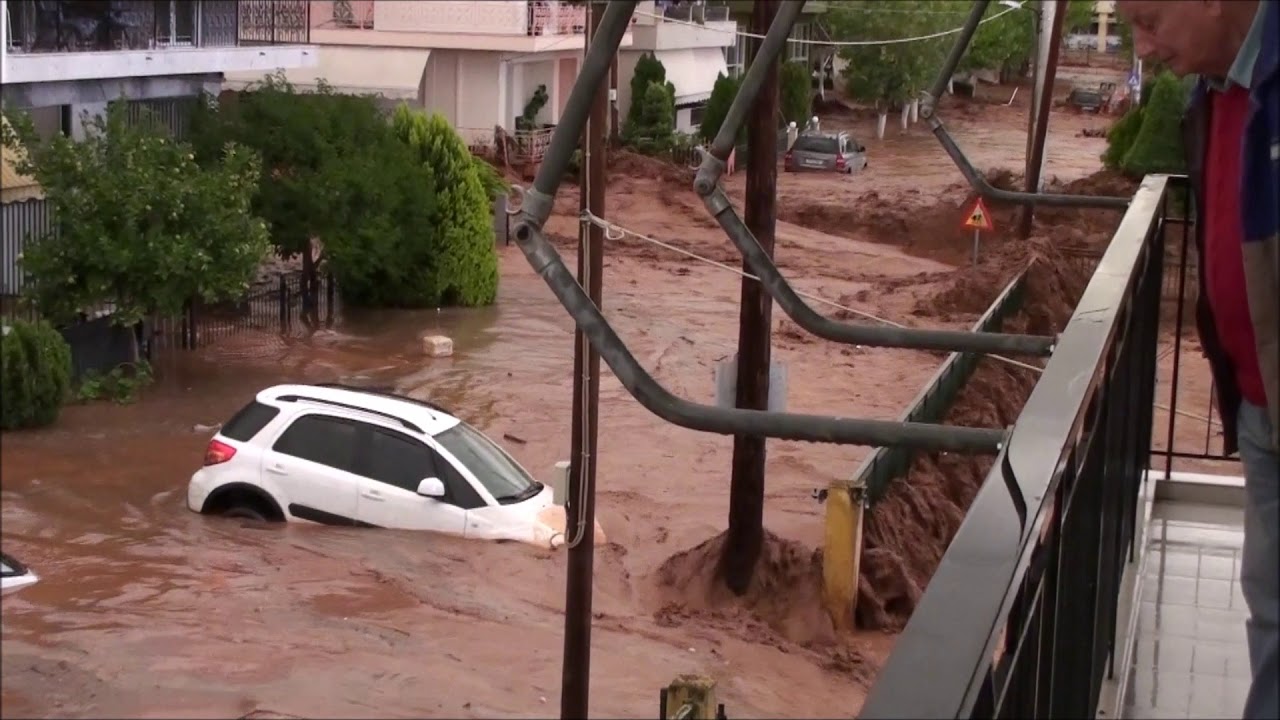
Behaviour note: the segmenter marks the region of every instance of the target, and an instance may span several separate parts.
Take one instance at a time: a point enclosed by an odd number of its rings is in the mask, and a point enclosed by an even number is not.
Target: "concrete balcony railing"
[[[305,44],[309,38],[309,3],[304,0],[187,0],[171,3],[158,3],[147,0],[115,0],[87,3],[51,2],[44,0],[11,0],[6,6],[8,52],[15,54],[105,52],[170,48],[225,48],[248,45]]]
[[[312,0],[310,22],[312,28],[327,30],[339,29],[368,30],[403,33],[430,33],[538,37],[549,36],[583,35],[586,27],[586,6],[559,0],[435,0],[429,2],[411,0]]]

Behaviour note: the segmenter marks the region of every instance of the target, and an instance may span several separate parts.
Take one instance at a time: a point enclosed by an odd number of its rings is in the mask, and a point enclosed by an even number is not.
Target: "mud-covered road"
[[[0,463],[0,512],[5,550],[34,566],[42,582],[3,601],[3,715],[8,716],[238,717],[259,709],[307,717],[547,717],[559,704],[564,555],[511,544],[475,543],[426,534],[304,526],[255,528],[187,512],[183,494],[210,434],[196,427],[220,422],[266,384],[281,381],[341,381],[385,385],[447,405],[498,440],[542,480],[568,454],[572,340],[570,321],[515,247],[503,248],[500,302],[487,310],[346,314],[337,327],[300,340],[241,334],[161,363],[161,381],[133,406],[71,406],[51,430],[4,434]],[[599,516],[611,543],[597,552],[592,715],[635,718],[656,712],[657,690],[682,671],[714,676],[731,716],[853,716],[894,636],[874,631],[833,640],[804,615],[785,622],[711,597],[695,601],[671,579],[698,569],[668,559],[713,537],[725,528],[731,439],[673,428],[643,410],[607,372],[601,387]],[[966,195],[957,173],[922,124],[871,146],[871,168],[855,177],[781,176],[778,263],[799,289],[911,326],[963,326],[973,321],[972,308],[948,312],[929,303],[969,248],[950,237]],[[739,277],[630,237],[609,244],[603,309],[643,365],[673,392],[710,403],[715,363],[735,351]],[[889,419],[897,416],[939,365],[935,354],[837,346],[805,337],[775,309],[774,358],[787,364],[789,410]],[[608,216],[630,228],[718,261],[741,262],[685,183],[634,158],[613,168]],[[868,450],[770,442],[765,520],[769,529],[796,549],[819,545],[822,514],[811,492],[851,473]],[[954,114],[948,123],[980,168],[1021,166],[1026,107],[976,106]],[[1097,119],[1055,114],[1048,172],[1068,182],[1096,171],[1103,141],[1076,136]],[[549,227],[572,265],[577,193],[567,190]],[[418,337],[428,331],[454,337],[454,357],[422,358]],[[870,120],[836,116],[824,122],[866,133]],[[727,183],[740,202],[741,175]]]

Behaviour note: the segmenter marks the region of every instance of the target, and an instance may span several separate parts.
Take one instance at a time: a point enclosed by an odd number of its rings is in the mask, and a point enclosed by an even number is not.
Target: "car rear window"
[[[807,136],[800,136],[793,145],[793,150],[831,154],[837,154],[838,144],[836,139],[831,137]]]
[[[224,436],[237,441],[246,442],[250,440],[278,415],[280,409],[253,400],[239,411],[221,428],[220,433]]]

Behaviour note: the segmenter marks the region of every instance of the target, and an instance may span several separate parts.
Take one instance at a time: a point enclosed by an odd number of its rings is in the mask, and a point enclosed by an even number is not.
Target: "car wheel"
[[[230,507],[223,511],[222,516],[229,518],[246,519],[262,522],[267,522],[266,516],[256,508],[249,505],[238,504]]]

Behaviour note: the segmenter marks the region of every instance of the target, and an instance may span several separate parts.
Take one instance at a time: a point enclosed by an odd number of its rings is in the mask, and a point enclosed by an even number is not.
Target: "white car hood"
[[[554,504],[552,488],[545,486],[540,493],[520,503],[495,507],[491,506],[470,511],[466,533],[467,537],[496,540],[512,540],[544,547],[557,548],[565,543],[565,507]],[[598,520],[595,524],[595,540],[598,545],[607,541]]]

